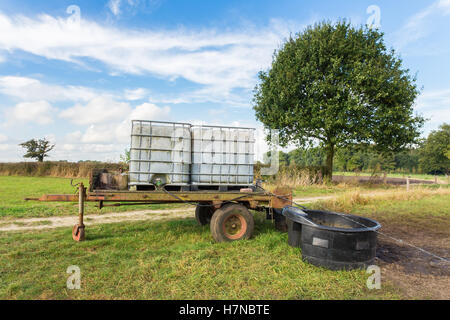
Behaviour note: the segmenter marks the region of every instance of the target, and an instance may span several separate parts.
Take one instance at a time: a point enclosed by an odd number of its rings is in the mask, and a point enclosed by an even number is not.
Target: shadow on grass
[[[120,238],[133,236],[138,233],[143,233],[151,231],[152,233],[157,235],[164,234],[169,234],[177,239],[193,236],[203,237],[207,234],[212,238],[210,235],[210,225],[201,226],[197,224],[196,220],[190,218],[188,219],[184,219],[164,221],[145,221],[141,223],[137,223],[132,221],[128,222],[107,224],[89,227],[86,228],[86,241],[90,241],[110,239]],[[269,233],[273,232],[275,228],[272,222],[261,217],[255,216],[255,227],[252,239],[253,238]]]

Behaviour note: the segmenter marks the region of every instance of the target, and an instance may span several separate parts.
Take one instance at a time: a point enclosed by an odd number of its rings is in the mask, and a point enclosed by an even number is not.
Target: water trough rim
[[[284,216],[288,219],[292,220],[294,222],[314,228],[323,230],[340,232],[351,233],[357,233],[374,231],[374,232],[381,228],[381,224],[377,221],[366,217],[357,216],[352,214],[340,213],[332,211],[320,210],[306,209],[302,209],[297,207],[291,206],[286,206],[282,212]],[[335,214],[355,223],[365,225],[362,223],[354,220],[351,218],[360,219],[364,219],[370,222],[376,224],[371,227],[349,228],[330,227],[319,224],[317,224],[310,220],[305,217],[302,217],[301,221],[294,221],[284,214],[285,210],[289,210],[290,209],[300,210],[302,212],[307,213],[312,211],[328,213]],[[304,220],[310,221],[312,223],[308,223]],[[299,213],[292,213],[291,210],[291,214],[295,214]]]

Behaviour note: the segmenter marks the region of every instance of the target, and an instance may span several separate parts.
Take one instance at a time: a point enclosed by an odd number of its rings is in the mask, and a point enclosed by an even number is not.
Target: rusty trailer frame
[[[286,188],[280,188],[272,192],[263,191],[259,192],[251,192],[247,189],[242,189],[241,192],[235,191],[220,192],[214,191],[182,191],[170,192],[165,190],[147,191],[127,191],[105,190],[87,190],[83,183],[78,183],[78,192],[75,194],[48,194],[44,195],[39,198],[27,198],[24,200],[30,200],[46,202],[78,202],[78,223],[73,227],[72,236],[75,241],[81,241],[85,240],[85,227],[84,222],[85,202],[98,202],[100,209],[107,206],[136,205],[143,205],[175,203],[189,203],[210,206],[214,212],[222,207],[225,203],[232,203],[241,205],[253,210],[264,211],[274,220],[276,228],[282,230],[286,228],[280,225],[275,216],[277,211],[292,203],[292,194],[290,190]]]

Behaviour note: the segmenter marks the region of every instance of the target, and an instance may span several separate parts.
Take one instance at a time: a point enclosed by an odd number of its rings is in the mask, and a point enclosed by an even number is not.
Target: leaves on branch
[[[45,157],[48,157],[48,153],[55,147],[55,145],[51,145],[49,141],[45,139],[41,139],[37,140],[33,139],[20,144],[18,145],[21,146],[27,150],[27,153],[23,156],[26,158],[30,158],[35,159],[41,162],[43,161]]]

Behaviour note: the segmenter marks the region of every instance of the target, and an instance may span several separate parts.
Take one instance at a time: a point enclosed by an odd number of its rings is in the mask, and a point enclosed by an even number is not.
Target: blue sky
[[[56,144],[50,160],[117,160],[129,143],[129,119],[146,119],[260,127],[252,109],[252,91],[257,82],[257,72],[269,68],[273,53],[289,35],[303,30],[305,26],[323,20],[349,19],[355,24],[365,24],[376,12],[368,9],[371,5],[379,8],[379,23],[388,45],[397,51],[413,74],[417,74],[418,83],[423,89],[415,110],[430,119],[424,129],[424,136],[444,122],[450,122],[450,0],[422,1],[260,1],[184,1],[176,0],[41,1],[1,0],[0,5],[0,161],[22,161],[23,151],[17,144],[31,138],[46,137]],[[257,146],[260,154],[266,149],[261,141]]]

